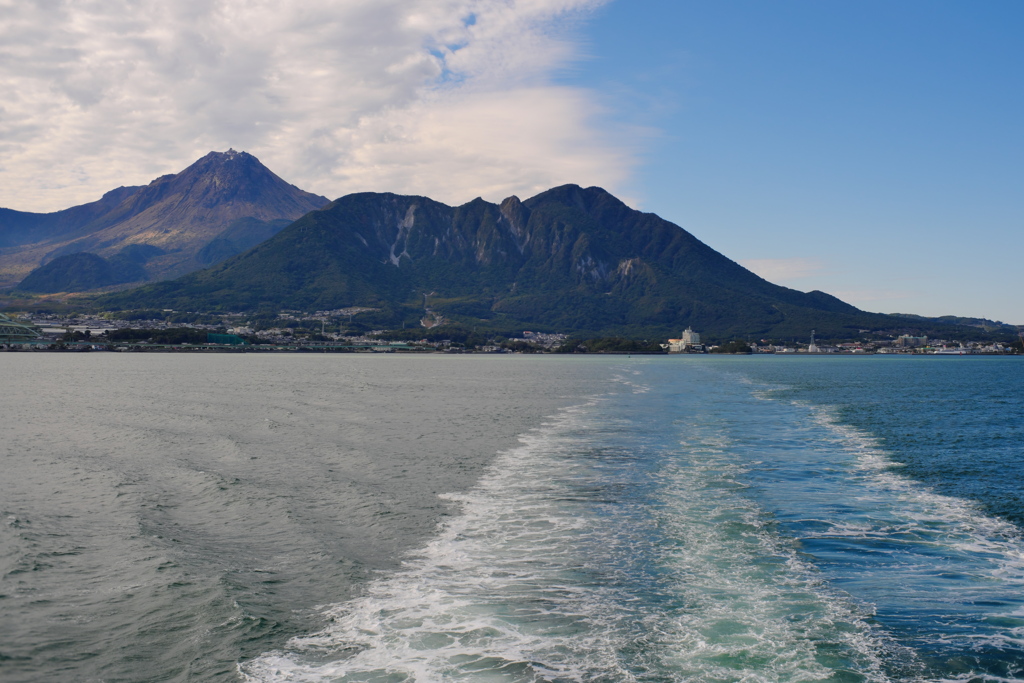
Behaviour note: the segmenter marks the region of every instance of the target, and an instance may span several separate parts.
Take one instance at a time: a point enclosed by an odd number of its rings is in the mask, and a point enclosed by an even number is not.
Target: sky
[[[450,204],[533,194],[562,183],[602,186],[635,208],[656,213],[772,282],[806,291],[821,289],[869,311],[984,317],[1024,325],[1024,4],[1016,0],[959,1],[935,0],[720,0],[101,0],[0,0],[0,207],[49,212],[96,199],[108,190],[180,171],[210,150],[250,151],[285,180],[331,198],[364,190],[423,194]]]

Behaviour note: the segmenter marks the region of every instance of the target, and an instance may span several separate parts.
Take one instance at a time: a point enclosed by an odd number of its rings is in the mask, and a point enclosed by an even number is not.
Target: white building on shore
[[[671,353],[683,353],[692,350],[696,350],[700,348],[701,343],[699,334],[693,331],[691,327],[683,331],[680,339],[669,339],[667,345],[661,345]]]

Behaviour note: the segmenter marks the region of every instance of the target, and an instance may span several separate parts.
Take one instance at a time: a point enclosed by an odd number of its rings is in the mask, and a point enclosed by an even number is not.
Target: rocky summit
[[[66,285],[71,292],[115,283],[106,280],[81,277],[84,259],[56,262],[59,257],[86,252],[107,260],[118,259],[110,270],[91,260],[93,273],[111,272],[114,280],[122,279],[127,271],[144,280],[160,280],[180,276],[246,250],[268,238],[295,219],[328,203],[326,198],[303,191],[279,178],[250,153],[232,151],[210,153],[179,173],[162,176],[145,186],[117,188],[96,202],[48,214],[39,214],[0,209],[0,286],[12,286],[22,281],[34,268],[51,265],[43,276],[28,280],[28,289],[46,281],[47,292]],[[75,266],[75,272],[62,276],[62,263]],[[126,259],[139,267],[133,270],[122,267]]]

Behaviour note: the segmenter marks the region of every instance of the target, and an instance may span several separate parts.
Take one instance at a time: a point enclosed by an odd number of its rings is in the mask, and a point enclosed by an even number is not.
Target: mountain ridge
[[[104,194],[99,200],[49,213],[34,213],[5,208],[0,209],[0,249],[35,243],[76,230],[114,209],[129,196],[139,190],[143,186],[121,186]]]
[[[563,184],[523,201],[513,195],[496,204],[478,198],[454,208],[426,197],[364,192],[346,195],[306,215],[250,251],[179,279],[99,298],[97,304],[124,307],[165,307],[210,310],[257,310],[261,308],[328,310],[352,306],[377,307],[381,324],[416,325],[426,312],[469,325],[513,325],[548,330],[672,335],[687,325],[717,334],[808,334],[811,328],[840,332],[895,324],[891,317],[864,312],[824,292],[804,293],[769,283],[701,242],[684,229],[653,214],[635,211],[601,188]]]

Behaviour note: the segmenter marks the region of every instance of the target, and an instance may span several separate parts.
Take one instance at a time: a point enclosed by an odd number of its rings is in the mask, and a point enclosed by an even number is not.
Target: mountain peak
[[[595,186],[585,188],[575,184],[566,184],[545,191],[525,201],[526,206],[532,208],[540,204],[552,202],[579,209],[587,213],[592,212],[596,207],[613,204],[618,208],[626,208],[622,202],[602,188]]]
[[[15,235],[25,246],[53,235],[45,244],[24,250],[24,255],[13,254],[4,261],[6,254],[0,254],[0,278],[5,270],[26,272],[25,264],[40,265],[60,255],[78,252],[92,252],[104,257],[112,257],[124,246],[142,244],[158,248],[162,254],[145,264],[150,277],[157,279],[177,276],[208,264],[211,250],[219,254],[236,253],[281,228],[276,222],[293,220],[328,203],[326,198],[303,191],[281,179],[251,154],[231,148],[224,152],[211,151],[178,173],[164,175],[139,188],[117,188],[83,211],[67,211],[84,216],[82,220],[63,228],[60,215],[51,220],[55,227],[33,227],[40,219],[14,217],[28,226]]]
[[[175,175],[179,176],[193,170],[203,172],[219,168],[241,167],[255,169],[274,175],[269,169],[260,162],[258,158],[244,151],[239,152],[230,147],[226,152],[211,151],[196,161],[180,173]]]
[[[280,206],[281,212],[272,212],[297,217],[328,202],[326,198],[304,192],[280,178],[251,154],[230,148],[225,152],[211,151],[177,174],[161,176],[144,188],[133,200],[142,207],[172,196],[179,196],[181,201],[193,205],[211,208],[226,202],[230,204],[250,204],[254,206],[284,202],[288,207]],[[270,218],[257,210],[255,217]]]
[[[511,231],[515,239],[518,249],[522,253],[526,243],[529,240],[527,228],[529,217],[529,211],[515,194],[502,201],[499,207],[499,211],[502,217],[507,220]]]
[[[230,160],[236,158],[243,158],[256,159],[255,157],[244,151],[238,151],[230,147],[226,152],[211,151],[196,161],[202,161],[207,159],[220,160]]]

